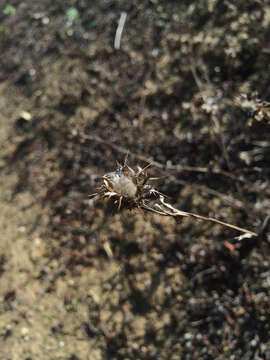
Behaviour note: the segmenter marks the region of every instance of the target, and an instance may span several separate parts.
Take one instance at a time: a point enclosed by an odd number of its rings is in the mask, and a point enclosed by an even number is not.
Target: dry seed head
[[[146,169],[151,165],[149,165],[142,169],[139,166],[137,171],[134,170],[127,165],[125,160],[125,165],[119,165],[116,171],[108,173],[103,176],[103,184],[99,187],[98,192],[99,197],[104,198],[113,198],[118,205],[118,207],[125,206],[131,208],[139,207],[143,200],[151,195],[152,187],[146,184],[149,177],[146,172]]]
[[[114,192],[115,192],[124,197],[131,198],[129,199],[134,199],[136,195],[137,191],[137,186],[134,182],[131,176],[129,176],[122,171],[117,171],[108,174],[104,176],[104,180],[108,183],[109,183]]]

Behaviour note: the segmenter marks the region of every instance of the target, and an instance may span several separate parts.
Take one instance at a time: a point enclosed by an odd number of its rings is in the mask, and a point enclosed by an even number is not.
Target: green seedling
[[[15,15],[16,11],[15,7],[11,5],[7,5],[3,11],[4,14],[8,16],[12,16]]]
[[[79,16],[79,11],[75,8],[71,8],[66,11],[66,15],[68,19],[69,22],[74,22]]]

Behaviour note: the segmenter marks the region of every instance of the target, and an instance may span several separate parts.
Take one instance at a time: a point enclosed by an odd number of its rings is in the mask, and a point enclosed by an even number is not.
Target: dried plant
[[[179,210],[173,207],[172,205],[165,201],[166,196],[161,193],[147,182],[158,179],[156,178],[152,178],[147,174],[147,170],[151,164],[148,164],[146,167],[142,168],[138,166],[136,171],[127,165],[126,159],[124,165],[118,164],[116,170],[103,176],[103,184],[98,188],[96,193],[91,195],[95,200],[102,199],[110,199],[118,208],[139,209],[152,212],[163,216],[182,217],[191,217],[196,219],[215,223],[250,235],[251,236],[258,236],[256,233],[240,227],[221,221],[217,219]]]
[[[243,109],[248,115],[248,122],[247,122],[249,126],[253,126],[255,122],[256,123],[270,124],[270,103],[266,101],[264,101],[259,98],[258,97],[256,93],[252,94],[242,94],[238,97],[235,98],[235,104]]]

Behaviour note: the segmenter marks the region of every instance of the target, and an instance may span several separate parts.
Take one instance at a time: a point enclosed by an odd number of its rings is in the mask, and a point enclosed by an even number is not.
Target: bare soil
[[[0,6],[0,204],[0,360],[61,359],[69,360],[134,359],[270,360],[270,224],[270,173],[269,48],[270,6],[268,1],[221,1],[217,0],[181,1],[136,1],[38,0],[34,1],[2,0]],[[89,197],[100,183],[102,174],[116,169],[116,161],[123,162],[128,152],[131,167],[153,163],[149,173],[158,178],[156,188],[169,197],[169,201],[178,209],[216,218],[257,232],[259,237],[239,237],[239,232],[218,225],[187,218],[178,220],[140,211],[119,210],[107,203],[93,204]],[[119,51],[114,48],[116,29],[122,11],[127,14]]]

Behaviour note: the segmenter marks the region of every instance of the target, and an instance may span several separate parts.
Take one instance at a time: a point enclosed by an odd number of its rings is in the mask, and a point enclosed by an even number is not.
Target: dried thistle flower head
[[[127,165],[125,160],[124,166],[119,164],[117,169],[113,172],[108,173],[103,176],[103,184],[98,188],[98,192],[92,195],[96,195],[100,198],[113,198],[115,203],[118,203],[119,210],[123,205],[124,206],[130,209],[135,207],[140,208],[143,204],[145,199],[149,197],[155,191],[147,182],[150,178],[146,171],[150,164],[143,168],[138,166],[136,171]]]
[[[224,222],[214,218],[207,217],[192,213],[179,210],[173,207],[172,205],[165,201],[164,195],[148,184],[148,180],[154,180],[147,174],[147,170],[150,164],[143,168],[138,166],[136,171],[127,165],[126,160],[123,165],[118,164],[116,171],[103,175],[103,184],[97,189],[97,193],[90,195],[97,199],[111,199],[118,205],[118,209],[123,208],[133,209],[136,208],[155,213],[163,216],[184,217],[189,217],[218,224],[235,230],[249,234],[251,236],[257,236],[256,233],[240,227],[230,224]]]
[[[127,198],[134,199],[137,193],[137,190],[136,177],[133,176],[132,173],[125,171],[121,168],[120,169],[114,172],[104,175],[104,182],[106,185],[106,187],[119,195]]]

